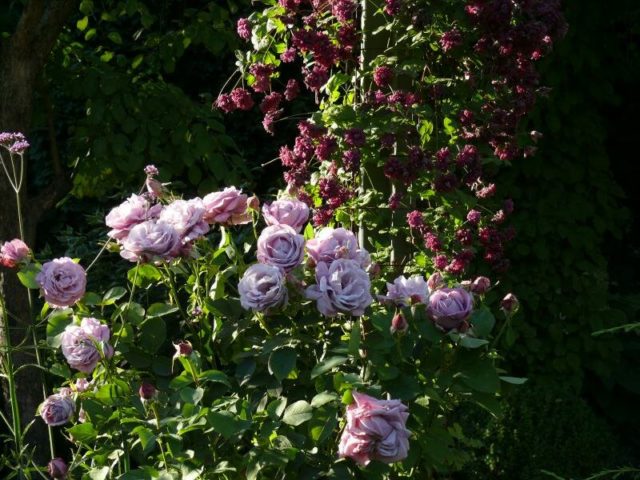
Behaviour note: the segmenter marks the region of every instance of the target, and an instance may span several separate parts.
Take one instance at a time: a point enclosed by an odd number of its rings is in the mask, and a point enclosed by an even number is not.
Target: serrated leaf
[[[67,430],[68,433],[73,436],[74,440],[83,443],[88,443],[95,439],[98,433],[94,427],[92,423],[87,422],[75,425]]]
[[[312,407],[309,403],[303,400],[300,400],[288,406],[285,411],[282,419],[284,423],[289,424],[287,425],[297,426],[309,420],[313,417]]]

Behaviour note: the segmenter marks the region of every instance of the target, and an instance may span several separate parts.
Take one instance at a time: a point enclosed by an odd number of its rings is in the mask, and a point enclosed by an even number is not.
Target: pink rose
[[[335,260],[341,258],[355,260],[359,263],[362,268],[366,268],[371,263],[369,253],[364,249],[359,248],[357,240],[353,232],[342,228],[335,229],[327,227],[322,229],[317,233],[315,238],[308,241],[306,247],[311,258],[318,264],[322,262],[329,264]]]
[[[307,298],[316,300],[318,309],[324,316],[335,316],[338,312],[348,313],[355,316],[363,315],[365,310],[373,301],[370,291],[370,282],[368,274],[363,270],[357,261],[346,259],[337,259],[330,266],[323,262],[319,263],[316,270],[316,278],[317,284],[307,288],[306,293]]]
[[[183,243],[188,243],[206,234],[209,230],[209,224],[204,220],[205,210],[202,200],[198,198],[187,200],[175,200],[163,209],[158,219],[158,223],[165,223],[172,226],[181,238]]]
[[[401,275],[395,279],[393,284],[387,282],[387,296],[378,296],[380,301],[388,302],[392,302],[399,306],[409,306],[415,304],[426,304],[429,296],[429,291],[427,283],[422,275],[414,275],[408,279]]]
[[[49,396],[42,404],[40,410],[40,415],[47,425],[52,426],[57,426],[62,425],[70,421],[75,411],[75,403],[73,399],[70,395],[70,389],[62,389],[60,393]]]
[[[160,259],[165,260],[169,260],[177,256],[181,253],[182,244],[180,236],[176,230],[170,224],[151,220],[139,224],[132,228],[127,237],[123,240],[120,255],[124,258],[133,262],[139,261],[143,262],[156,261]]]
[[[45,263],[35,279],[39,285],[47,303],[55,308],[64,308],[73,305],[84,296],[86,288],[86,272],[81,266],[68,257],[64,257]]]
[[[288,292],[285,283],[285,276],[280,268],[259,263],[253,265],[247,269],[239,283],[238,288],[240,295],[241,304],[243,308],[262,312],[271,308],[276,308],[286,305],[288,298]]]
[[[411,433],[406,427],[406,422],[409,415],[408,408],[399,400],[381,400],[353,391],[354,402],[346,408],[347,424],[340,439],[339,450],[340,457],[348,457],[362,465],[368,465],[373,459],[386,463],[391,463],[402,460],[407,457],[409,448],[409,437]]]
[[[7,268],[14,268],[21,262],[29,257],[30,253],[29,247],[20,239],[16,239],[4,243],[0,248],[0,265],[1,265]]]
[[[287,272],[301,264],[304,256],[304,237],[296,232],[293,228],[288,225],[272,225],[264,229],[258,238],[257,247],[257,258],[260,263],[266,264],[280,268]]]
[[[84,318],[79,326],[75,325],[67,326],[62,335],[62,339],[61,344],[62,352],[70,366],[75,369],[85,373],[91,373],[102,358],[102,351],[106,359],[113,357],[113,348],[107,343],[110,337],[110,332],[108,326],[102,324],[94,318]]]
[[[118,240],[124,239],[132,228],[137,225],[148,220],[156,218],[162,209],[162,205],[158,204],[152,206],[145,197],[133,194],[124,202],[110,211],[105,220],[106,225],[112,229],[109,233],[110,236]]]
[[[242,194],[242,192],[234,187],[226,187],[223,191],[211,193],[207,195],[202,199],[206,213],[204,219],[211,224],[216,223],[235,225],[249,223],[252,217],[248,211],[248,199],[246,194]]]
[[[291,226],[295,231],[299,233],[304,225],[309,220],[309,208],[306,203],[296,200],[292,200],[282,199],[263,206],[262,211],[264,217],[267,225],[276,225],[283,224]]]
[[[471,314],[473,307],[473,297],[469,292],[462,288],[442,288],[432,293],[429,299],[428,311],[429,315],[438,327],[443,331],[448,332],[454,329],[465,332],[468,327],[467,320]]]

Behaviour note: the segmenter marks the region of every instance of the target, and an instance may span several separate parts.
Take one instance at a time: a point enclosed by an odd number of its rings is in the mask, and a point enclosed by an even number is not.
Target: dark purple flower
[[[252,34],[251,29],[251,24],[249,20],[245,18],[240,18],[237,22],[237,32],[240,37],[245,40],[249,40]]]
[[[393,69],[387,66],[378,66],[374,71],[373,76],[374,82],[377,86],[382,88],[389,86],[389,85],[393,79],[394,74]]]
[[[233,102],[236,108],[242,110],[247,111],[252,109],[254,105],[254,101],[249,91],[245,89],[241,88],[237,88],[232,91],[230,95]]]

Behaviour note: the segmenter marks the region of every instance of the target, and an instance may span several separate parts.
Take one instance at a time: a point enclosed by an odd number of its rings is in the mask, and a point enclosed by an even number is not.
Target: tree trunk
[[[31,0],[26,4],[13,34],[0,44],[0,131],[21,132],[28,136],[33,108],[34,91],[45,64],[65,23],[77,6],[79,0]],[[44,211],[54,205],[62,192],[67,190],[69,181],[61,178],[62,172],[60,168],[53,168],[57,175],[50,186],[34,198],[29,198],[25,188],[20,192],[24,218],[24,241],[31,246],[35,245],[35,235],[38,221]],[[15,317],[11,323],[11,343],[15,346],[24,342],[27,328],[33,321],[29,314],[29,304],[26,290],[21,286],[13,273],[5,274],[0,288],[7,303],[7,310]],[[42,375],[38,369],[26,368],[19,373],[17,381],[23,425],[33,420],[38,405],[42,402]],[[0,242],[20,237],[16,209],[16,195],[3,173],[0,182]],[[36,459],[41,462],[49,457],[44,423],[38,420],[30,431],[29,440],[32,445],[37,446]],[[14,354],[15,367],[34,362],[33,348]],[[31,339],[26,339],[26,345],[32,345]]]

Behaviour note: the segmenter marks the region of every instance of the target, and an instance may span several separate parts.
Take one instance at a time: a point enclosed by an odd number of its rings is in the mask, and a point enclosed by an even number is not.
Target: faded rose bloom
[[[399,306],[406,307],[415,304],[426,304],[429,296],[429,290],[428,285],[423,276],[419,275],[415,275],[407,279],[403,274],[394,280],[393,284],[387,283],[387,296],[378,296],[379,300],[385,302],[392,302]]]
[[[21,239],[15,239],[14,240],[6,242],[0,247],[0,265],[9,268],[14,268],[19,264],[30,256],[30,249]]]
[[[79,326],[75,325],[67,326],[62,336],[61,346],[63,354],[71,367],[85,373],[91,373],[102,358],[102,352],[106,358],[111,358],[113,355],[113,347],[108,344],[110,336],[109,327],[100,323],[96,318],[84,318]],[[102,348],[98,347],[101,343]]]
[[[309,218],[309,208],[305,203],[298,200],[290,199],[277,200],[269,204],[265,204],[262,209],[262,212],[267,225],[288,225],[299,233],[307,222]]]
[[[76,263],[71,259],[67,257],[62,257],[45,263],[36,278],[46,302],[54,308],[64,308],[73,305],[84,296],[86,288],[86,273],[82,266]]]
[[[366,268],[370,263],[370,256],[366,250],[359,248],[357,240],[353,232],[342,228],[335,229],[327,227],[317,232],[316,237],[308,241],[306,245],[307,251],[312,259],[318,264],[322,262],[330,264],[335,260],[341,258],[355,260],[359,263],[362,268]]]
[[[62,479],[66,478],[68,471],[68,466],[62,458],[58,457],[53,459],[49,462],[47,467],[47,471],[49,475],[52,479]]]
[[[283,225],[273,225],[265,228],[259,236],[257,244],[257,258],[260,263],[266,264],[280,268],[287,272],[301,264],[304,256],[304,237],[296,232],[291,226],[282,224]]]
[[[169,260],[177,256],[181,252],[182,242],[179,234],[174,227],[167,223],[150,220],[135,226],[129,233],[122,243],[122,249],[119,255],[128,260],[134,262],[142,262],[157,261],[158,259]]]
[[[270,265],[259,263],[253,265],[246,270],[238,285],[241,304],[244,309],[262,312],[272,308],[279,308],[285,306],[288,300],[288,292],[285,283],[285,276],[280,268]]]
[[[139,389],[139,396],[142,401],[147,401],[152,399],[157,395],[157,390],[154,385],[143,381]]]
[[[192,344],[188,341],[183,340],[173,344],[176,351],[173,358],[186,357],[190,356],[193,351]]]
[[[125,201],[117,207],[112,209],[105,219],[106,225],[112,229],[108,234],[112,237],[118,240],[124,239],[132,228],[137,225],[148,220],[156,218],[162,209],[162,205],[158,204],[152,206],[149,201],[145,197],[133,194]]]
[[[207,195],[203,198],[203,203],[206,211],[204,219],[211,224],[216,223],[235,225],[249,223],[251,220],[251,215],[247,212],[248,202],[247,195],[234,187],[227,187],[222,191],[211,193]]]
[[[205,210],[202,200],[198,197],[190,200],[175,200],[163,209],[158,219],[158,223],[165,223],[173,227],[181,238],[183,243],[188,243],[204,235],[209,231],[209,224],[204,220]]]
[[[74,414],[75,410],[75,403],[68,391],[70,389],[62,389],[60,393],[51,395],[44,401],[40,408],[40,415],[47,425],[52,426],[57,426],[62,425],[70,421]]]
[[[501,307],[506,314],[513,314],[518,310],[519,306],[519,302],[517,298],[514,294],[510,293],[505,296],[501,302]]]
[[[427,285],[429,289],[430,293],[441,288],[445,286],[445,282],[442,276],[439,272],[436,272],[431,275],[427,281]]]
[[[471,314],[473,306],[473,296],[463,288],[442,288],[432,293],[429,300],[428,313],[438,328],[446,332],[456,329],[460,331],[466,330],[467,326],[466,322]]]
[[[482,276],[478,276],[471,284],[471,292],[482,295],[482,294],[486,293],[491,286],[491,282],[489,278]]]
[[[373,460],[389,463],[400,461],[407,457],[409,448],[409,438],[411,433],[406,427],[406,422],[409,416],[408,409],[400,400],[381,400],[353,391],[354,402],[346,408],[347,424],[340,439],[339,450],[340,457],[349,457],[361,465],[367,465]]]
[[[395,334],[396,332],[403,333],[407,331],[409,326],[407,321],[405,317],[400,313],[396,313],[393,318],[391,324],[390,330],[391,334]]]
[[[76,380],[75,384],[75,388],[77,392],[82,393],[88,390],[90,386],[90,382],[85,378],[80,378]]]
[[[368,275],[362,268],[359,261],[341,258],[333,261],[330,265],[322,261],[318,264],[316,270],[316,284],[306,288],[306,297],[317,301],[317,308],[324,316],[334,316],[340,312],[350,314],[354,316],[363,315],[365,310],[373,301],[370,291],[370,280]]]

